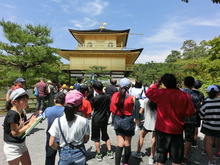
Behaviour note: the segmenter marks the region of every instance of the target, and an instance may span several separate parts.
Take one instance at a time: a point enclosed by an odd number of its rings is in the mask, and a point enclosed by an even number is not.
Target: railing
[[[31,107],[31,109],[36,107],[36,97],[30,97],[28,103],[30,109]],[[0,110],[2,111],[6,110],[6,99],[4,98],[0,98]]]
[[[74,68],[72,68],[71,69],[70,64],[61,64],[60,66],[61,70],[69,70],[73,69],[82,70],[89,70],[86,68],[89,68],[89,66],[78,66]],[[126,65],[125,68],[122,68],[118,69],[111,67],[113,68],[108,68],[106,69],[112,70],[116,70],[129,71],[133,71],[133,65]]]

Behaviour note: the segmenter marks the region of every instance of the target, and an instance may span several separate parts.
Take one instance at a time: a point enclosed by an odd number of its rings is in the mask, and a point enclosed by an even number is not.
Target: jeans
[[[46,96],[41,97],[37,96],[37,99],[36,110],[44,110],[43,107],[44,109],[45,97]]]
[[[72,149],[71,147],[67,146],[64,147],[60,149],[60,159],[58,163],[58,165],[85,165],[86,161],[85,153],[85,149],[84,145],[78,149]]]
[[[46,152],[46,156],[45,165],[55,165],[55,160],[57,152],[57,150],[55,150],[49,146],[49,141],[47,140],[45,148]]]

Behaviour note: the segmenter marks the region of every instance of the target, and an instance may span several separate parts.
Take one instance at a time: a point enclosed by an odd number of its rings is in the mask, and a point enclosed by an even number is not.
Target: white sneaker
[[[216,164],[215,160],[212,164],[209,160],[208,165],[216,165]]]
[[[154,163],[154,159],[151,157],[149,157],[149,165],[153,165]]]
[[[136,152],[132,152],[131,154],[133,157],[141,159],[142,157],[142,153],[140,152],[134,151]]]
[[[136,131],[140,130],[140,127],[136,126],[135,128],[135,132]]]

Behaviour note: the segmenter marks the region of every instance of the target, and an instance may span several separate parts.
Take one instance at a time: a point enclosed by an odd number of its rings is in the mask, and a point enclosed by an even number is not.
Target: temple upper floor
[[[85,43],[84,44],[80,44],[78,43],[76,47],[77,50],[122,50],[124,47],[124,45],[122,41],[121,44],[117,44],[116,41],[117,40],[85,40]]]

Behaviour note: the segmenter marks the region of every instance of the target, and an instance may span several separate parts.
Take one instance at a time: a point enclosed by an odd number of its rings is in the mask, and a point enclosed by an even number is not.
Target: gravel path
[[[46,120],[38,125],[32,130],[31,135],[27,136],[26,140],[27,146],[29,150],[32,162],[32,165],[43,165],[45,160],[45,150],[46,136],[45,132],[47,124]],[[114,159],[108,159],[106,155],[106,150],[105,143],[101,142],[102,149],[101,150],[103,154],[103,161],[99,162],[96,161],[95,156],[95,147],[94,142],[90,141],[86,144],[87,154],[87,164],[90,165],[114,165]],[[201,155],[202,145],[203,134],[199,133],[198,143],[198,147],[193,147],[191,150],[189,157],[190,161],[189,165],[206,165],[208,164],[208,160],[207,156],[205,156]],[[151,134],[149,134],[144,138],[146,139],[144,145],[142,149],[143,154],[143,158],[141,159],[136,159],[132,157],[130,159],[129,165],[147,165],[149,156],[150,140]],[[6,159],[3,152],[3,130],[4,129],[0,128],[0,165],[5,165],[7,164]],[[117,142],[114,130],[112,126],[108,126],[108,129],[111,142],[113,151],[115,151],[115,149]],[[132,146],[131,150],[134,151],[136,150],[137,146],[139,131],[136,131],[136,135],[133,137],[132,142]],[[0,124],[2,124],[4,119],[4,117],[0,117]],[[217,160],[217,164],[220,164],[220,160]],[[169,165],[171,164],[169,161],[165,164]],[[56,161],[57,163],[58,161],[58,155]]]

